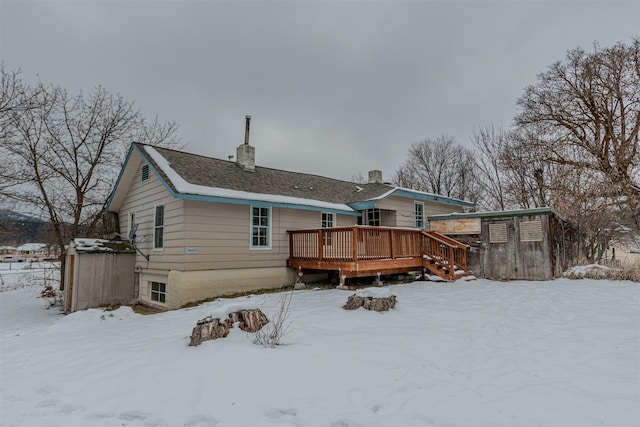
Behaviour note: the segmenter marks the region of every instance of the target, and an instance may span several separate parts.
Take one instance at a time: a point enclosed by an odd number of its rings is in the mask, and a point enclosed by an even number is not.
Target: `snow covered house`
[[[236,161],[222,160],[189,153],[135,143],[131,146],[107,206],[107,216],[112,215],[115,228],[124,239],[134,234],[138,252],[135,267],[141,302],[172,309],[191,302],[231,293],[277,287],[295,282],[298,265],[288,263],[293,247],[290,230],[306,229],[335,229],[341,227],[370,226],[382,229],[386,227],[402,227],[415,231],[427,228],[426,217],[431,215],[465,211],[475,206],[469,202],[397,187],[383,182],[381,171],[372,171],[365,185],[320,176],[255,166],[255,148],[246,141],[237,150]],[[320,240],[322,246],[330,246],[332,236],[325,234]]]

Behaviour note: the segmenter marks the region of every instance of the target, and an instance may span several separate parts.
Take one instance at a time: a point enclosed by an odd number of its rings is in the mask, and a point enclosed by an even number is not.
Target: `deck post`
[[[320,261],[322,261],[324,257],[323,256],[323,231],[324,230],[320,229],[318,231],[318,257]]]
[[[288,232],[289,242],[289,258],[292,259],[294,258],[294,249],[293,238],[294,234],[290,232]]]
[[[358,257],[358,245],[357,226],[353,226],[352,229],[352,258],[354,262],[356,262]]]
[[[450,247],[449,252],[449,274],[451,279],[455,281],[455,266],[454,255],[455,249]]]
[[[390,249],[390,253],[391,259],[395,259],[396,258],[395,253],[394,240],[395,242],[395,230],[391,229],[393,230],[390,230],[389,237],[390,243],[389,245]]]

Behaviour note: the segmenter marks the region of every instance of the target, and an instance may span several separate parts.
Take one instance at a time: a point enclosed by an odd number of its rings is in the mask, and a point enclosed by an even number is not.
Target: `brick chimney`
[[[376,183],[383,183],[382,171],[378,170],[372,170],[368,172],[368,182],[369,184]]]
[[[255,172],[255,147],[249,145],[249,136],[250,124],[251,116],[247,115],[246,120],[245,139],[244,144],[238,146],[237,151],[236,164],[240,166],[243,170],[251,172]]]

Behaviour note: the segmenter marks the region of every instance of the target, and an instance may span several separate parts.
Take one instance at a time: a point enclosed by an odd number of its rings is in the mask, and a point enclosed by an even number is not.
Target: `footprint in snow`
[[[61,389],[61,388],[54,386],[49,385],[47,386],[43,386],[36,389],[36,393],[40,395],[49,395],[62,390]]]
[[[212,417],[205,415],[196,415],[188,420],[188,421],[184,423],[184,427],[212,427],[218,424],[219,421]]]
[[[297,418],[297,410],[292,408],[275,408],[266,412],[265,415],[272,421],[279,421],[283,419],[289,421],[293,425],[302,425]]]
[[[48,408],[56,406],[61,402],[57,399],[48,399],[46,400],[40,401],[36,403],[35,407],[39,409],[42,408]]]
[[[342,419],[344,420],[338,420],[330,423],[329,426],[332,427],[358,427],[360,426],[356,423],[350,420],[346,420]]]
[[[127,421],[140,421],[145,420],[148,416],[149,415],[145,413],[140,411],[127,411],[120,414],[119,419]]]

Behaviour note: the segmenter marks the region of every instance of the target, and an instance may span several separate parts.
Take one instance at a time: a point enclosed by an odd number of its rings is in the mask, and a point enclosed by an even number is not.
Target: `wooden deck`
[[[427,270],[447,280],[451,280],[467,274],[466,256],[467,246],[439,233],[412,229],[362,226],[327,228],[289,231],[289,255],[287,266],[302,271],[337,271],[342,285],[347,278],[393,274]]]

